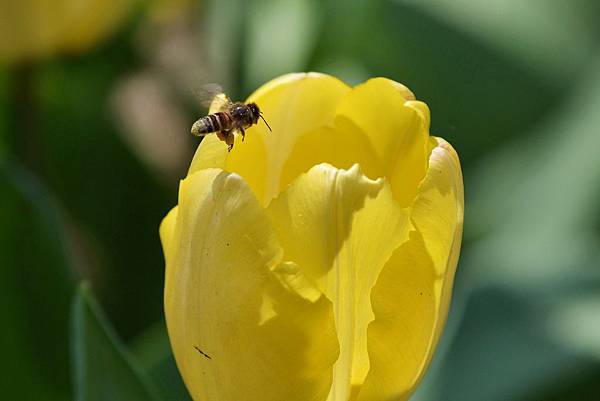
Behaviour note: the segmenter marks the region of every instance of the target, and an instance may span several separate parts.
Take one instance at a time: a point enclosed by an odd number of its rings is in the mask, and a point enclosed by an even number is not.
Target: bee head
[[[256,104],[257,103],[252,103],[248,104],[248,106],[251,112],[253,124],[257,123],[259,118],[261,118],[264,122],[269,130],[271,132],[271,128],[263,116],[259,108]]]
[[[255,124],[257,123],[260,116],[260,111],[256,103],[252,103],[248,104],[248,108],[249,108],[251,112],[252,120],[253,124]]]

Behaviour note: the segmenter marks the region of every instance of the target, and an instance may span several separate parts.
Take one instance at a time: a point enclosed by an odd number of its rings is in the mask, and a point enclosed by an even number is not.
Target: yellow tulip
[[[0,2],[0,61],[12,62],[47,56],[60,52],[77,52],[88,48],[115,31],[121,24],[138,0],[23,0],[13,1],[9,0]]]
[[[446,319],[461,241],[464,203],[462,176],[457,154],[445,140],[429,136],[429,109],[404,86],[388,79],[376,78],[352,88],[331,76],[312,73],[285,75],[266,84],[247,99],[258,104],[273,130],[270,134],[262,122],[248,130],[244,144],[238,138],[232,152],[212,134],[204,139],[196,152],[187,177],[181,181],[178,204],[163,220],[160,231],[166,262],[164,302],[170,340],[180,373],[194,399],[204,401],[375,401],[406,400],[414,390],[429,363]]]

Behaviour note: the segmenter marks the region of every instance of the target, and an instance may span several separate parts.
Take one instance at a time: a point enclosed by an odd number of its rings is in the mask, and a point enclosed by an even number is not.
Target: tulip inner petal
[[[379,160],[382,169],[377,176],[389,178],[394,195],[402,207],[410,206],[414,200],[419,182],[424,178],[427,167],[429,127],[429,111],[424,103],[413,100],[412,93],[396,82],[383,78],[374,78],[352,89],[339,104],[335,121],[335,125],[348,125],[348,121],[354,123],[364,132],[372,147],[375,157]]]
[[[312,286],[299,267],[282,262],[282,250],[268,218],[249,187],[240,176],[215,169],[206,169],[191,175],[181,182],[178,208],[167,216],[161,228],[161,237],[167,258],[165,294],[165,310],[171,343],[180,372],[193,398],[201,400],[227,401],[248,399],[270,401],[291,400],[300,401],[325,399],[331,386],[333,364],[340,354],[334,324],[332,303]]]
[[[362,384],[369,370],[369,356],[367,350],[367,326],[373,318],[370,302],[371,291],[382,268],[395,249],[408,239],[408,211],[399,207],[392,194],[390,186],[384,179],[372,180],[366,177],[356,164],[346,172],[325,163],[314,167],[299,177],[268,206],[267,212],[284,250],[284,259],[296,262],[301,267],[306,278],[332,302],[338,338],[340,345],[340,355],[334,367],[334,379],[327,401],[348,400],[354,388]]]
[[[337,105],[341,99],[350,89],[346,84],[330,76],[314,73],[290,74],[271,82],[259,89],[247,101],[256,102],[272,129],[270,133],[262,121],[248,129],[245,141],[242,145],[240,138],[236,138],[235,146],[227,158],[226,170],[240,174],[248,183],[263,205],[267,205],[279,192],[279,185],[282,168],[299,136],[306,132],[331,124]]]
[[[322,127],[306,133],[299,137],[283,168],[280,180],[280,192],[284,190],[294,179],[314,166],[323,163],[330,164],[339,169],[350,169],[354,164],[358,164],[367,177],[374,179],[382,176],[382,167],[373,150],[369,141],[360,128],[350,122],[347,124]]]

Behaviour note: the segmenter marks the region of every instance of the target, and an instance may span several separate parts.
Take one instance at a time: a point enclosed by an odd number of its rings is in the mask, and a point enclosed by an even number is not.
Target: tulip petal
[[[389,178],[394,195],[402,207],[410,206],[414,200],[418,185],[425,175],[427,169],[429,117],[429,112],[426,104],[414,100],[414,95],[401,84],[385,78],[375,78],[355,87],[339,104],[335,124],[339,127],[355,125],[365,133],[383,170],[377,176],[384,176]]]
[[[331,76],[315,73],[299,73],[285,75],[266,84],[255,92],[247,101],[257,103],[272,129],[270,133],[262,121],[248,129],[245,141],[242,145],[240,138],[236,138],[236,143],[227,160],[226,170],[240,174],[248,183],[264,206],[279,193],[280,176],[283,166],[299,136],[306,132],[331,124],[339,101],[350,89],[346,84]]]
[[[365,175],[370,178],[375,179],[381,176],[382,169],[379,161],[376,157],[368,139],[357,126],[349,126],[343,128],[326,126],[306,133],[300,136],[296,143],[283,168],[280,180],[280,191],[284,190],[294,179],[314,166],[323,163],[330,164],[339,169],[349,169],[355,164],[359,164]]]
[[[373,318],[369,297],[380,271],[394,250],[408,238],[408,212],[400,208],[393,197],[390,187],[384,179],[372,180],[364,176],[357,165],[346,171],[337,169],[330,165],[322,164],[312,168],[305,174],[300,176],[277,198],[273,200],[267,209],[267,213],[274,226],[285,252],[284,258],[295,261],[301,267],[304,274],[332,302],[340,348],[340,356],[334,367],[334,381],[327,400],[349,400],[353,388],[363,383],[369,369],[369,358],[367,352],[367,326]]]
[[[171,344],[179,369],[193,399],[214,401],[247,400],[279,401],[284,400],[324,400],[332,382],[332,367],[339,353],[331,302],[310,284],[296,264],[282,262],[282,249],[263,209],[246,183],[236,174],[229,174],[219,169],[208,169],[191,174],[181,182],[178,208],[167,216],[161,228],[161,237],[167,260],[165,287],[165,311]]]
[[[0,2],[0,58],[3,62],[28,61],[38,57],[46,57],[55,53],[65,51],[71,52],[84,50],[94,45],[119,29],[136,6],[136,2],[128,0],[65,0],[53,1],[26,0],[17,2]]]
[[[437,275],[446,274],[453,278],[458,259],[462,239],[464,206],[464,196],[463,179],[458,155],[451,145],[442,138],[434,137],[430,139],[433,147],[429,160],[429,167],[427,176],[419,188],[419,193],[413,209],[412,219],[418,231],[422,233],[427,248],[433,260]]]
[[[176,246],[173,242],[177,220],[178,210],[178,206],[173,207],[167,215],[160,224],[159,233],[165,257],[165,264],[168,266],[172,264],[176,253]]]
[[[462,176],[458,159],[453,149],[443,139],[431,138],[437,145],[431,152],[427,175],[421,184],[411,217],[415,230],[410,232],[410,240],[395,251],[383,269],[371,297],[375,319],[368,328],[368,345],[371,368],[358,397],[359,401],[398,400],[407,400],[422,377],[429,363],[445,322],[449,305],[455,269],[458,261],[462,232],[464,206]]]
[[[217,168],[224,169],[226,165],[227,153],[227,145],[223,142],[215,135],[211,134],[203,138],[195,153],[188,171],[188,175],[189,175],[207,168]]]

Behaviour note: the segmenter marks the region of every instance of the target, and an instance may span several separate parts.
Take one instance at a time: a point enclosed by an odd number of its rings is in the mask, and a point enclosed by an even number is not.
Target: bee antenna
[[[262,111],[259,115],[260,117],[264,122],[268,128],[271,133],[272,131],[272,129],[271,128],[264,117],[262,113]]]

